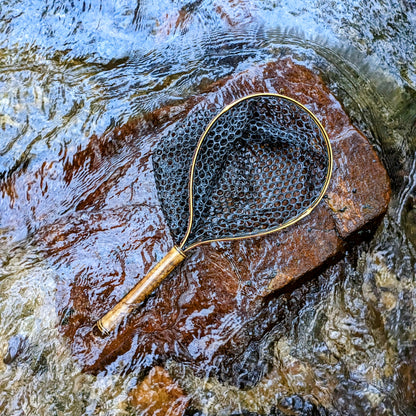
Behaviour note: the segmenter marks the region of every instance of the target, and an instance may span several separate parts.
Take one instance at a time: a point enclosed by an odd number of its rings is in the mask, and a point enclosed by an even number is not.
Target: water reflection
[[[335,414],[401,414],[413,411],[415,387],[415,225],[416,221],[415,124],[415,11],[410,1],[291,2],[247,1],[125,1],[7,1],[0,9],[0,121],[2,136],[0,147],[0,216],[1,262],[0,345],[2,352],[0,406],[4,414],[18,414],[22,411],[40,414],[136,414],[128,404],[127,393],[143,375],[137,373],[90,376],[81,372],[68,349],[68,343],[58,330],[76,311],[76,305],[61,312],[62,299],[100,273],[98,265],[115,264],[116,273],[126,276],[125,287],[129,287],[137,272],[135,258],[123,258],[125,233],[133,234],[142,212],[152,206],[153,179],[146,175],[138,185],[137,173],[148,161],[140,159],[150,144],[136,136],[126,143],[115,140],[105,150],[100,136],[167,104],[178,104],[223,77],[245,69],[256,63],[289,56],[321,73],[362,131],[368,136],[382,158],[392,180],[393,194],[389,214],[373,239],[357,248],[315,280],[272,300],[245,329],[253,334],[253,342],[236,358],[218,365],[220,379],[193,374],[185,362],[169,361],[165,366],[192,398],[192,406],[208,415],[226,415],[247,410],[268,415],[273,407],[288,415],[296,396],[306,405],[299,405],[299,415],[310,403]],[[94,216],[106,215],[106,229],[95,230],[108,245],[93,246],[94,232],[86,242],[68,239],[59,243],[69,247],[69,258],[46,259],[32,241],[37,232],[64,224],[76,240],[76,229],[100,223]],[[159,241],[155,255],[161,254],[168,245],[166,234],[148,224],[149,236]],[[105,193],[105,183],[121,176],[123,196]],[[119,229],[121,210],[130,216],[130,229]],[[73,267],[82,263],[89,272],[73,279]],[[119,204],[128,193],[136,195],[134,207]],[[256,339],[259,323],[269,329],[267,337]],[[167,322],[175,319],[178,309],[166,307]],[[137,234],[137,253],[143,253],[143,236]],[[118,296],[124,288],[119,286],[110,296]],[[228,322],[229,328],[240,325],[237,320]],[[140,264],[152,261],[150,254]],[[145,362],[149,357],[135,357]]]

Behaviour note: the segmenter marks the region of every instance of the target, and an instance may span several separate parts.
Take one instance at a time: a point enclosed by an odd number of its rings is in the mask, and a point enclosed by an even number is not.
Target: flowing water
[[[82,170],[83,182],[64,177],[66,164],[75,164],[74,155],[86,149],[90,140],[166,104],[181,103],[211,83],[262,62],[288,57],[320,74],[343,105],[353,121],[369,138],[390,174],[393,193],[389,211],[373,238],[348,252],[343,259],[312,282],[294,290],[286,300],[271,302],[262,320],[282,309],[285,317],[271,325],[268,334],[258,342],[256,354],[248,355],[243,366],[267,356],[268,367],[254,383],[231,383],[207,372],[207,377],[193,373],[186,363],[170,360],[163,365],[191,398],[194,414],[217,415],[246,414],[300,414],[363,415],[416,415],[416,34],[416,6],[413,0],[284,1],[216,0],[178,1],[116,0],[3,0],[0,5],[0,261],[0,410],[3,415],[119,415],[138,414],[128,403],[128,393],[141,377],[137,372],[110,372],[93,375],[82,372],[59,328],[62,323],[58,310],[59,288],[71,279],[71,261],[93,264],[118,261],[123,253],[107,258],[106,249],[97,245],[95,261],[78,257],[46,259],[34,236],[76,210],[79,182],[88,193],[122,167],[128,155],[120,151],[110,164],[99,160],[100,168],[90,177]],[[108,223],[107,243],[123,238],[115,223]],[[145,205],[147,189],[135,190]]]

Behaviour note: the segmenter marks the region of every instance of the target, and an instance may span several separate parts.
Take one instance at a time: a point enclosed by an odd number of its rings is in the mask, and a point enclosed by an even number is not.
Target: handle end
[[[102,337],[108,336],[120,323],[126,316],[150,295],[157,286],[171,273],[173,269],[185,259],[186,255],[179,247],[174,246],[162,260],[157,264],[153,268],[135,287],[95,324],[96,332],[101,332]]]
[[[102,319],[99,319],[94,326],[92,331],[94,335],[99,337],[102,338],[108,337],[110,335],[110,331],[109,331],[104,327],[102,323]]]

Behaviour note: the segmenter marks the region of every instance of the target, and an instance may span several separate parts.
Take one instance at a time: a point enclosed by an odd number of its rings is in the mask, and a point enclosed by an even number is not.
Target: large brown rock
[[[306,275],[311,276],[344,250],[349,239],[361,229],[375,223],[386,211],[390,195],[389,181],[383,166],[366,138],[353,126],[343,109],[318,76],[310,70],[287,60],[256,66],[235,76],[219,81],[180,105],[165,107],[138,120],[134,120],[102,137],[92,137],[88,146],[63,165],[65,183],[72,189],[72,210],[40,232],[39,242],[53,259],[63,277],[60,287],[57,307],[62,317],[62,330],[70,340],[74,354],[86,371],[96,372],[103,369],[110,371],[148,368],[171,356],[189,363],[195,370],[203,372],[210,366],[216,367],[250,342],[252,333],[246,329],[271,294]],[[334,168],[333,177],[326,197],[310,216],[283,231],[260,238],[202,246],[195,251],[116,332],[106,339],[95,339],[90,336],[91,326],[133,286],[171,247],[172,241],[162,215],[155,189],[150,158],[153,147],[167,129],[173,129],[191,109],[203,111],[212,101],[224,106],[237,98],[254,92],[278,92],[294,98],[312,110],[322,122],[330,138],[334,153]],[[260,338],[270,329],[259,325],[255,336]]]

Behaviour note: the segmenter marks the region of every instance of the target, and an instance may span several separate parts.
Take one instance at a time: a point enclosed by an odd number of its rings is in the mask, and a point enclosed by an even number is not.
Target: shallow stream
[[[269,315],[277,309],[285,311],[285,319],[273,323],[267,336],[258,342],[255,360],[269,363],[255,382],[242,386],[213,376],[207,368],[207,377],[195,374],[183,363],[171,360],[163,365],[191,397],[194,414],[230,416],[240,414],[281,414],[376,415],[416,415],[416,4],[411,0],[318,0],[293,1],[245,0],[150,1],[146,0],[3,0],[0,6],[0,351],[0,411],[2,415],[138,415],[128,402],[128,392],[142,376],[134,372],[91,375],[83,373],[73,357],[58,326],[63,323],[57,311],[58,286],[71,278],[70,262],[46,259],[36,243],[36,230],[45,229],[76,209],[72,200],[77,181],[63,180],[65,164],[74,163],[73,155],[85,149],[90,140],[166,104],[180,103],[216,81],[259,63],[288,57],[320,74],[356,125],[369,138],[384,164],[391,178],[392,198],[387,215],[371,240],[350,249],[342,260],[280,302],[270,303]],[[123,163],[123,152],[113,166],[103,163],[98,172],[82,182],[86,193],[109,178]],[[111,224],[116,231],[108,236],[109,245],[117,235],[117,224]],[[254,355],[250,355],[244,363],[249,369]],[[118,261],[117,255],[104,261]]]

